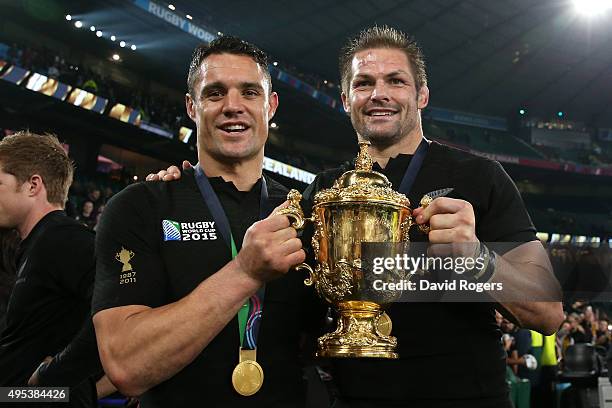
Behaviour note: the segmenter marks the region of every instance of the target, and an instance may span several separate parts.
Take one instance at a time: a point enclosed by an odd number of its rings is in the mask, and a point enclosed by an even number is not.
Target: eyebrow
[[[384,75],[384,78],[391,78],[396,77],[400,75],[406,75],[407,73],[406,71],[402,70],[396,70]],[[362,80],[366,79],[369,80],[373,78],[373,76],[369,74],[362,73],[355,75],[355,76],[351,82],[352,83],[355,81]]]
[[[214,89],[227,89],[227,85],[220,81],[216,81],[211,83],[210,83],[205,86],[201,89],[201,93],[204,93],[209,90]],[[259,83],[253,82],[241,82],[238,87],[243,90],[246,89],[257,89],[262,91],[265,89]]]

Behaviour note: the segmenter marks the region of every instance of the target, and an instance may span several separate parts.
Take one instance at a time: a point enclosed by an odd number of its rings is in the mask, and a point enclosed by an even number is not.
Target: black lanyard
[[[265,295],[265,285],[263,285],[256,294],[252,295],[241,308],[238,313],[239,336],[241,348],[251,350],[256,348],[260,325],[263,313],[263,307]],[[195,167],[195,176],[198,187],[205,202],[223,238],[230,249],[233,259],[237,254],[236,246],[231,231],[229,221],[216,193],[213,189],[207,177],[198,163]],[[265,178],[262,174],[259,220],[266,218],[271,211],[268,201],[268,192]]]
[[[225,212],[221,204],[217,195],[213,189],[207,177],[198,162],[195,167],[195,176],[198,187],[203,198],[220,232],[228,247],[231,249],[232,235],[230,225]],[[264,176],[262,175],[261,195],[260,200],[260,209],[259,220],[263,219],[267,217],[271,211],[268,204],[268,195],[267,184]]]
[[[417,175],[421,167],[427,152],[429,145],[427,139],[423,138],[414,154],[406,171],[399,187],[398,191],[408,196],[413,185]]]

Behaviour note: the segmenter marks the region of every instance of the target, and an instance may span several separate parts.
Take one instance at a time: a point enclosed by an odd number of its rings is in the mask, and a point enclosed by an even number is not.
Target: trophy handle
[[[288,206],[277,211],[276,214],[285,215],[292,220],[291,225],[294,228],[299,231],[303,229],[306,221],[314,222],[314,217],[310,218],[305,217],[302,209],[300,203],[302,196],[297,190],[291,189],[286,197],[289,202]],[[313,269],[307,263],[300,263],[294,267],[297,271],[304,269],[308,271],[309,275],[304,281],[305,286],[311,286],[316,282],[316,277]]]
[[[428,223],[420,225],[416,223],[416,219],[414,219],[411,215],[410,220],[411,218],[411,223],[410,227],[414,226],[416,225],[424,234],[428,234],[430,231],[430,226]],[[433,200],[433,198],[426,194],[421,198],[420,202],[420,206],[424,208],[428,208],[427,207]]]
[[[316,276],[313,270],[309,265],[305,263],[302,263],[295,266],[295,269],[299,271],[300,270],[304,269],[308,271],[309,275],[304,281],[305,286],[312,286],[315,282],[316,280]]]
[[[294,228],[299,231],[299,230],[303,229],[306,221],[313,221],[313,218],[308,218],[304,216],[304,213],[300,205],[300,201],[302,196],[297,190],[291,189],[287,195],[287,199],[289,202],[288,206],[277,211],[276,214],[285,215],[292,220],[291,225]]]

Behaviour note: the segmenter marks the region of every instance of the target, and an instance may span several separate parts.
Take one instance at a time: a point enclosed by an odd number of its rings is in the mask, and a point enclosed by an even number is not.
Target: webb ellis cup
[[[391,189],[391,184],[383,174],[372,170],[373,162],[368,152],[368,143],[361,143],[354,170],[346,172],[336,180],[332,188],[322,190],[315,195],[311,218],[305,218],[299,203],[302,195],[294,189],[287,195],[290,205],[278,212],[292,218],[292,225],[297,229],[303,229],[305,221],[313,222],[314,226],[312,245],[316,261],[314,270],[304,262],[295,269],[307,269],[311,275],[304,281],[307,286],[314,285],[320,297],[333,305],[338,315],[336,330],[319,338],[317,355],[323,357],[351,357],[398,358],[396,351],[397,339],[390,335],[391,321],[383,310],[383,305],[397,299],[398,293],[374,293],[372,286],[373,280],[396,281],[402,278],[397,271],[374,276],[371,267],[362,262],[362,243],[374,242],[399,243],[408,241],[408,232],[413,223],[408,197]],[[395,253],[383,254],[376,255],[393,257]]]

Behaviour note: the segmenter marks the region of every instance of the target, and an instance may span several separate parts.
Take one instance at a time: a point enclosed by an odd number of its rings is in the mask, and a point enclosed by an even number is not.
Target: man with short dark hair
[[[16,229],[22,241],[17,254],[17,276],[8,304],[5,329],[0,337],[0,386],[42,385],[47,386],[71,386],[70,398],[71,406],[95,406],[97,398],[92,376],[102,374],[91,319],[89,315],[95,269],[94,252],[94,234],[62,212],[73,175],[73,165],[59,141],[54,136],[42,136],[26,132],[19,132],[0,141],[0,228]]]
[[[141,395],[141,407],[249,406],[270,407],[303,406],[305,400],[301,366],[298,357],[299,334],[309,304],[300,273],[286,274],[291,267],[303,261],[305,255],[286,215],[274,215],[272,209],[284,203],[288,190],[262,173],[264,146],[268,133],[268,123],[278,107],[278,95],[272,91],[265,54],[252,45],[233,37],[222,37],[195,50],[188,77],[187,112],[197,127],[199,164],[177,183],[140,183],[129,187],[110,199],[98,228],[97,249],[98,264],[93,308],[95,325],[103,364],[114,384],[126,395]]]

